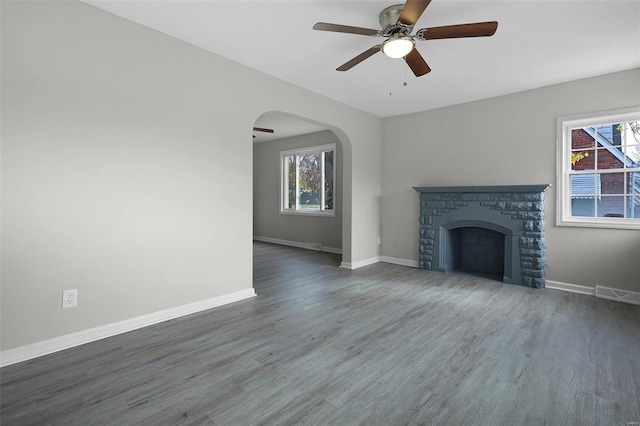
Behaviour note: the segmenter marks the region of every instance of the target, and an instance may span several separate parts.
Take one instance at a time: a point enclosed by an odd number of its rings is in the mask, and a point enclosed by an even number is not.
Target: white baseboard
[[[624,290],[601,286],[591,287],[554,281],[550,280],[546,280],[546,288],[588,295],[610,300],[637,305],[640,305],[640,292],[636,292]]]
[[[380,258],[381,257],[378,256],[367,259],[351,263],[352,262],[342,262],[340,265],[341,268],[350,269],[352,270],[380,262]]]
[[[595,297],[622,302],[636,305],[640,305],[640,292],[635,292],[629,291],[600,286],[596,286],[595,293]]]
[[[550,280],[546,280],[546,285],[545,283],[546,288],[554,289],[564,291],[575,293],[588,295],[595,296],[595,288],[591,287],[573,284],[555,281]]]
[[[321,251],[338,254],[342,254],[342,250],[341,249],[328,247],[322,246]]]
[[[405,259],[386,256],[380,256],[380,261],[393,264],[410,267],[417,268],[419,267],[419,262],[414,260]]]
[[[322,245],[318,243],[304,242],[300,242],[275,238],[258,236],[253,235],[253,241],[258,241],[276,244],[289,246],[312,250],[319,251],[329,252],[331,253],[342,254],[342,250],[338,248],[327,247]]]
[[[179,306],[130,319],[73,333],[7,350],[0,352],[0,367],[6,366],[31,359],[74,347],[162,322],[242,300],[255,296],[255,290],[252,288],[204,300]]]

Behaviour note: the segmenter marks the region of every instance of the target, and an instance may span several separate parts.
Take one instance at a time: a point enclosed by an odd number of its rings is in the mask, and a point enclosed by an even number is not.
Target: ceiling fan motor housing
[[[397,34],[401,34],[406,35],[410,34],[413,29],[413,25],[406,25],[399,22],[399,18],[402,10],[404,8],[404,4],[396,4],[383,9],[379,16],[379,22],[382,29],[382,35],[386,37]]]

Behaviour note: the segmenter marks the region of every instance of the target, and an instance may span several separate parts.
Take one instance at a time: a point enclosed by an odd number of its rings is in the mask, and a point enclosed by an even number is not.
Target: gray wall
[[[343,179],[342,166],[342,148],[336,135],[328,130],[321,132],[254,144],[254,235],[258,237],[265,237],[303,243],[317,243],[329,248],[342,249],[342,183]],[[289,150],[326,144],[336,143],[336,156],[337,160],[336,169],[336,217],[329,217],[307,216],[280,214],[279,210],[280,178],[280,151]]]
[[[547,280],[586,286],[601,285],[640,292],[640,231],[634,230],[556,227],[556,117],[560,116],[622,108],[640,104],[640,69],[628,71],[420,113],[383,119],[382,255],[417,261],[418,231],[418,195],[411,186],[481,185],[553,183],[547,191],[546,210]]]
[[[343,261],[354,262],[378,256],[381,134],[381,119],[263,74],[78,1],[19,2],[1,1],[2,152],[2,225],[1,350],[9,349],[252,288],[253,152],[252,125],[265,111],[280,111],[316,120],[336,132],[344,150]],[[79,289],[78,308],[61,310],[62,290]]]

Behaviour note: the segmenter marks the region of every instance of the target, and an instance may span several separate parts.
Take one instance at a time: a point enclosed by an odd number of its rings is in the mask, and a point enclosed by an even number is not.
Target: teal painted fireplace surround
[[[534,185],[474,186],[439,187],[413,187],[420,195],[419,268],[447,273],[453,271],[456,263],[452,231],[462,228],[479,228],[492,230],[504,235],[504,265],[502,281],[537,288],[545,288],[545,240],[544,236],[545,196],[546,184]]]

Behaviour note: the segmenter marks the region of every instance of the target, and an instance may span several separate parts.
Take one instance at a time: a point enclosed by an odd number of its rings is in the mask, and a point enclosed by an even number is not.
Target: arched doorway
[[[344,164],[349,156],[345,154],[343,133],[329,125],[286,113],[271,110],[259,116],[254,123],[253,145],[253,235],[255,240],[264,241],[329,252],[345,254],[345,248],[350,249],[350,241],[345,236],[345,183]],[[334,197],[334,214],[319,214],[320,212],[282,212],[283,180],[283,153],[298,150],[308,151],[318,147],[335,145],[335,164],[323,164],[323,172],[331,170],[328,166],[335,168]],[[259,130],[270,129],[273,133]]]

